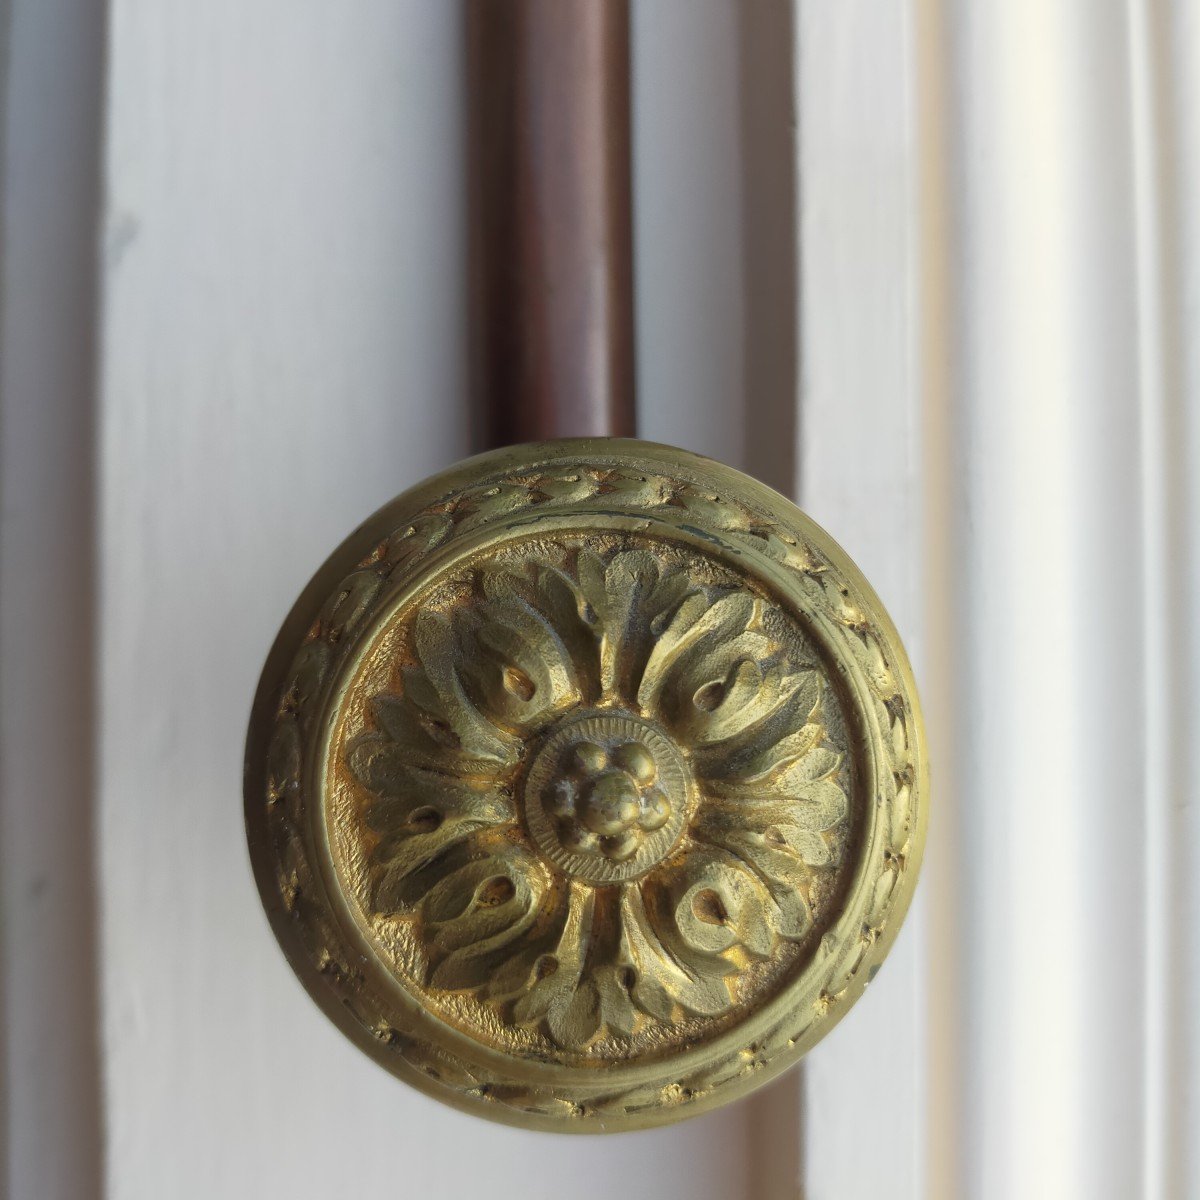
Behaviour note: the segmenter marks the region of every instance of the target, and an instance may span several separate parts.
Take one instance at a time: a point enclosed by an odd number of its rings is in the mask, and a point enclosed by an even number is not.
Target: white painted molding
[[[838,539],[864,570],[895,620],[921,683],[924,658],[921,492],[921,400],[915,370],[914,270],[912,257],[917,177],[914,147],[908,17],[904,7],[801,0],[797,28],[801,297],[800,501],[803,507]],[[925,1028],[922,935],[925,919],[924,887],[881,973],[849,1015],[806,1059],[805,1200],[843,1200],[886,1195],[914,1200],[923,1194]]]
[[[808,1196],[910,1195],[1174,1200],[1197,1192],[1199,891],[1189,864],[1200,844],[1196,791],[1200,410],[1197,93],[1200,19],[1189,4],[1134,0],[1123,6],[1016,4],[977,8],[919,1],[890,30],[877,9],[800,3],[804,503],[870,567],[878,544],[882,593],[916,629],[918,675],[927,699],[934,780],[933,826],[922,894],[924,954],[908,962],[912,990],[882,1003],[885,972],[846,1026],[808,1059]],[[885,1061],[887,1015],[915,1038],[907,1063]],[[886,552],[911,551],[909,587],[889,585]],[[875,485],[902,478],[905,464],[914,470],[894,512]],[[915,256],[905,262],[903,233],[888,241],[889,215],[903,227],[907,204]],[[914,1114],[895,1122],[895,1098],[910,1087]],[[895,348],[906,339],[917,360],[912,374]],[[881,1030],[864,1030],[876,1000]],[[927,536],[905,540],[910,519]]]
[[[1196,351],[1183,337],[1196,297],[1195,72],[1195,16],[1184,4],[1048,5],[1020,1],[996,7],[917,4],[924,217],[920,245],[931,571],[930,630],[939,634],[928,696],[936,772],[940,742],[950,789],[935,817],[927,904],[939,914],[930,929],[930,1195],[1172,1200],[1195,1192],[1197,896],[1185,864],[1198,845],[1195,811],[1196,497]]]
[[[1200,747],[1200,405],[1200,87],[1200,17],[1193,4],[1128,0],[1137,252],[1138,349],[1140,369],[1145,721],[1145,929],[1144,1076],[1141,1117],[1143,1195],[1153,1200],[1200,1195],[1200,894],[1194,857],[1200,846]]]
[[[102,1138],[96,1020],[96,913],[93,870],[95,534],[93,382],[95,329],[95,226],[98,189],[103,7],[83,0],[12,0],[1,8],[3,151],[0,280],[0,937],[0,1194],[16,1197],[88,1197],[98,1194]]]

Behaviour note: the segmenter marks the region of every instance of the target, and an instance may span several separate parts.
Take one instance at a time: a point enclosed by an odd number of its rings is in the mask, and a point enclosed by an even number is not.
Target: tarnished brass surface
[[[514,447],[466,461],[397,498],[336,550],[294,607],[270,655],[255,704],[246,754],[246,816],[257,881],[278,938],[311,994],[352,1038],[396,1074],[442,1099],[495,1119],[553,1130],[596,1131],[656,1125],[739,1097],[793,1063],[838,1020],[878,969],[913,892],[928,806],[921,718],[906,656],[878,600],[845,554],[787,500],[734,470],[675,449],[629,440],[575,440]]]

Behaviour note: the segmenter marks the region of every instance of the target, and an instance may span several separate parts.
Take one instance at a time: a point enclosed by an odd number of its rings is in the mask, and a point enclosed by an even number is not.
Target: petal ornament
[[[819,528],[770,490],[713,462],[648,443],[571,441],[500,451],[460,465],[397,499],[347,541],[300,599],[267,663],[252,719],[246,766],[246,815],[256,876],[277,936],[312,994],[347,1033],[389,1069],[439,1098],[498,1119],[555,1130],[605,1130],[661,1123],[731,1100],[788,1066],[836,1022],[883,960],[915,884],[928,805],[924,740],[911,673],[886,613],[849,559]]]

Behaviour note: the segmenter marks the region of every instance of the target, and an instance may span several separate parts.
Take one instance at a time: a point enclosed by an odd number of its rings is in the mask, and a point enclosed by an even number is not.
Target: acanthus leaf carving
[[[553,1122],[596,1119],[699,1101],[752,1074],[772,1056],[804,1047],[847,995],[852,997],[878,966],[877,945],[907,900],[922,818],[920,730],[908,682],[897,677],[890,632],[876,624],[869,605],[846,590],[844,568],[832,566],[826,551],[735,498],[639,466],[571,467],[561,473],[521,472],[461,489],[382,538],[322,610],[279,690],[270,769],[262,788],[280,902],[317,972],[341,999],[341,1011],[372,1040],[428,1077],[458,1092]],[[887,812],[881,838],[871,843],[870,889],[859,944],[827,951],[823,940],[804,976],[814,1001],[806,1009],[781,1011],[774,1023],[736,1054],[713,1061],[674,1084],[587,1090],[521,1083],[433,1046],[425,1033],[396,1029],[387,1004],[357,970],[321,966],[340,937],[320,901],[306,829],[310,805],[302,775],[305,750],[328,678],[389,589],[419,570],[429,552],[457,536],[525,514],[594,505],[600,500],[606,510],[685,518],[786,568],[813,609],[846,631],[828,630],[835,654],[860,672],[873,699],[873,721],[891,736],[878,746],[881,807]],[[466,836],[424,861],[406,904],[421,904],[429,879],[461,857],[469,862],[478,842],[494,851],[492,831],[512,821],[517,799],[509,788],[486,785],[496,754],[462,750],[454,761],[466,771],[459,787],[444,771],[446,742],[460,738],[452,726],[428,715],[413,755],[379,726],[355,748],[354,765],[366,788],[399,801],[393,815],[379,811],[381,839],[409,840],[387,832],[396,820],[428,825],[439,817],[419,800],[433,789],[450,819],[479,822]],[[598,689],[629,689],[639,664],[639,649],[602,636],[597,616],[627,602],[604,587],[611,563],[581,555],[578,576],[548,566],[515,588],[552,622],[572,661],[579,661],[595,643],[600,659]],[[640,964],[658,954],[652,946],[642,959],[625,937],[591,976],[591,988],[575,988],[573,1017],[558,1023],[568,1041],[580,1041],[597,1012],[602,1025],[618,1037],[656,1008],[669,1023],[684,1010]],[[799,773],[813,774],[802,796],[791,774],[781,799],[798,798],[790,823],[778,821],[779,799],[763,802],[758,820],[732,821],[765,849],[776,850],[780,838],[809,871],[822,871],[820,845],[803,834],[821,834],[844,818],[846,809],[815,770],[819,755]],[[822,747],[821,680],[799,680],[794,701],[806,719],[765,745],[719,746],[737,770],[730,802],[758,775],[778,777]],[[466,984],[490,1000],[511,1006],[551,974],[552,945],[535,936],[501,953],[482,984]],[[736,892],[712,888],[736,931],[744,962],[765,950],[760,923],[741,920]],[[657,604],[673,615],[689,584],[679,573],[663,577],[635,603],[642,614]],[[515,874],[498,872],[483,882],[505,879],[514,894],[485,892],[488,908],[519,904]],[[534,679],[519,662],[501,684],[517,699]],[[725,695],[745,692],[757,663],[719,681]],[[781,919],[799,936],[809,915],[796,903]],[[722,854],[730,852],[707,838],[707,822],[695,843]],[[654,612],[654,636],[665,628],[662,612]],[[639,1008],[631,994],[637,985],[648,1007]],[[437,948],[455,954],[449,934]],[[702,760],[708,751],[697,747],[688,763]],[[461,626],[452,631],[459,640],[473,632]],[[699,938],[710,957],[715,943]],[[476,678],[466,691],[484,687]]]

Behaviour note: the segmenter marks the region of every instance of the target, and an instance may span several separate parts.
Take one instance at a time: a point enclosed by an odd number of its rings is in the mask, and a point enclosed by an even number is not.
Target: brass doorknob
[[[576,440],[512,447],[466,461],[406,492],[367,521],[335,551],[298,600],[270,653],[254,705],[245,764],[246,821],[257,882],[277,937],[311,995],[351,1038],[399,1077],[452,1104],[501,1121],[554,1130],[605,1131],[666,1123],[738,1097],[792,1064],[840,1018],[879,968],[914,891],[929,796],[922,726],[909,665],[892,625],[861,573],[830,538],[784,498],[734,470],[678,450],[632,440]]]

